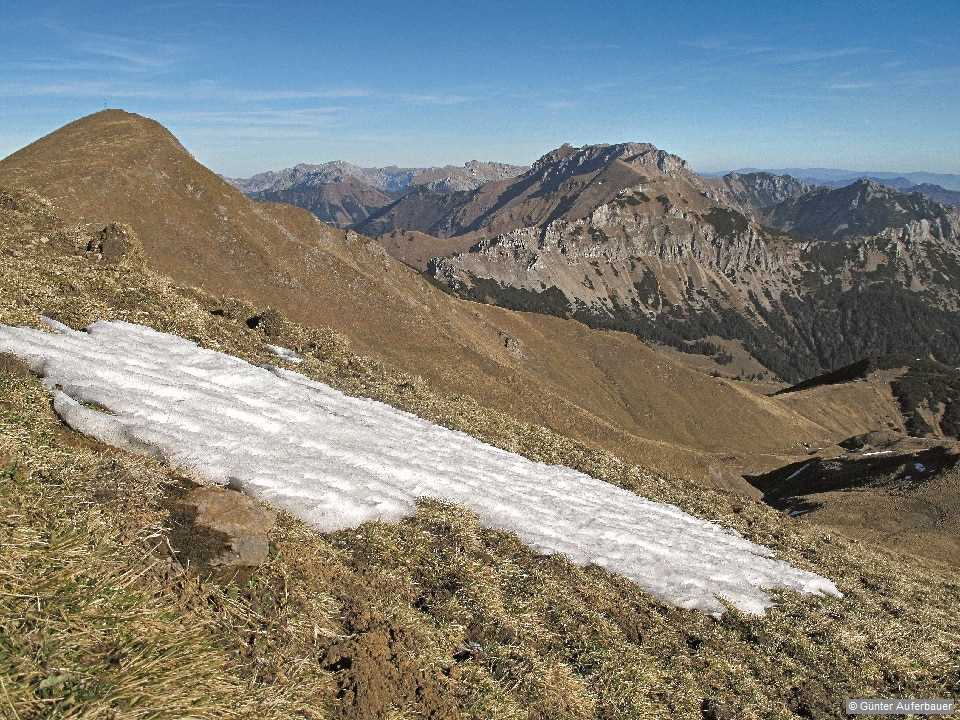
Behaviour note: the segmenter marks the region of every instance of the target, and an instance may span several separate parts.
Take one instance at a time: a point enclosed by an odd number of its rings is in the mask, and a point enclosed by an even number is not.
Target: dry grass
[[[16,717],[151,717],[163,712],[175,717],[216,718],[233,704],[229,698],[243,692],[243,685],[231,674],[226,654],[214,644],[208,628],[185,622],[168,603],[150,593],[144,578],[156,560],[148,554],[134,559],[119,553],[109,533],[100,533],[85,522],[73,523],[68,516],[50,516],[51,505],[62,501],[63,486],[41,484],[8,470],[3,474],[0,498],[6,515],[0,527],[0,614],[4,620],[0,637],[0,673],[4,710]]]
[[[834,579],[846,596],[841,600],[784,594],[763,618],[730,611],[721,620],[663,605],[619,576],[532,553],[511,535],[482,528],[471,513],[438,502],[423,503],[415,516],[397,524],[369,523],[355,530],[323,535],[284,515],[272,536],[272,557],[249,578],[225,583],[182,570],[165,549],[168,499],[185,480],[157,462],[98,446],[62,429],[38,380],[9,369],[0,372],[0,452],[18,465],[3,481],[4,542],[0,550],[4,631],[0,653],[1,705],[10,717],[294,717],[312,713],[353,718],[478,718],[835,717],[845,695],[960,695],[959,578],[787,519],[759,503],[670,481],[536,426],[525,424],[353,354],[335,333],[304,328],[268,312],[255,332],[245,324],[255,308],[179,288],[144,269],[135,254],[112,266],[79,254],[84,232],[62,229],[37,200],[20,199],[28,210],[1,227],[0,322],[36,325],[41,310],[76,326],[106,317],[140,322],[258,362],[276,361],[261,350],[265,335],[307,356],[300,370],[351,393],[372,396],[541,461],[559,462],[729,526],[775,549],[780,557]],[[116,645],[122,649],[119,669],[111,665]],[[51,628],[37,649],[39,626]]]

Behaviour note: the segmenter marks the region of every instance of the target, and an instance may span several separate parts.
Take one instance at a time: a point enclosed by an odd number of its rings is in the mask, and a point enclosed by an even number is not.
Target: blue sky
[[[527,163],[562,143],[649,141],[686,158],[701,171],[741,167],[823,166],[874,170],[960,172],[960,59],[956,47],[960,0],[901,2],[650,2],[364,2],[193,2],[94,3],[4,3],[0,25],[0,157],[71,120],[107,106],[143,113],[167,125],[201,161],[220,172],[237,175],[304,162],[344,159],[363,164],[429,165],[488,159]]]

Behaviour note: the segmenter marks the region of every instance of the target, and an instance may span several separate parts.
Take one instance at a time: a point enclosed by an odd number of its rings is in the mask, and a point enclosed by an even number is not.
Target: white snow
[[[295,364],[300,364],[303,360],[303,358],[295,352],[287,348],[280,346],[268,344],[264,344],[264,348],[270,353],[279,358]]]
[[[790,475],[786,479],[787,481],[791,480],[796,477],[810,466],[811,463],[806,463],[796,470]]]
[[[55,333],[0,325],[0,350],[23,357],[54,393],[54,408],[70,427],[115,446],[154,454],[217,483],[228,483],[306,520],[322,531],[350,528],[371,520],[396,521],[414,512],[417,497],[437,498],[471,508],[488,527],[511,531],[540,553],[562,553],[578,565],[594,564],[623,575],[662,600],[686,608],[722,613],[721,597],[747,612],[759,613],[773,603],[765,589],[786,588],[806,593],[840,595],[833,582],[773,558],[771,551],[713,523],[694,518],[675,507],[651,501],[568,468],[537,463],[372,400],[350,397],[297,373],[273,367],[258,367],[235,357],[197,347],[196,343],[124,322],[96,322],[83,333],[55,324]],[[95,403],[111,411],[103,414],[81,403]]]
[[[891,450],[884,450],[880,451],[874,451],[862,453],[862,457],[874,456],[890,454],[894,451]]]

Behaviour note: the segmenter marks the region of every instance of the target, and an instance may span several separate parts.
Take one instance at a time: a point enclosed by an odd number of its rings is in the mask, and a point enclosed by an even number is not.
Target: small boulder
[[[116,262],[126,255],[133,247],[128,230],[124,226],[117,223],[111,223],[96,231],[86,246],[86,251],[107,262]]]
[[[276,522],[276,514],[239,492],[216,486],[202,486],[192,490],[179,500],[173,518],[174,528],[171,539],[181,561],[211,568],[254,567],[263,563],[269,555],[269,533]]]
[[[508,352],[516,357],[521,359],[525,357],[524,346],[520,340],[501,330],[498,330],[498,337],[503,346]]]

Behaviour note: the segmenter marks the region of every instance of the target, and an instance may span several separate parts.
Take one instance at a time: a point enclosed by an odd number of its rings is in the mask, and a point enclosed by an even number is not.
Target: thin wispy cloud
[[[178,96],[171,92],[159,89],[134,86],[125,86],[112,83],[95,81],[67,81],[58,83],[41,83],[37,84],[19,83],[0,83],[0,97],[38,97],[101,98],[172,98]]]
[[[960,65],[936,67],[905,71],[899,73],[893,77],[893,82],[900,86],[916,88],[927,87],[934,87],[946,85],[954,89],[960,85]]]
[[[237,90],[232,93],[238,101],[245,102],[293,100],[341,99],[350,98],[362,98],[371,96],[374,92],[361,88],[345,88],[341,89],[300,89],[268,90]],[[226,91],[228,94],[232,91]]]
[[[473,101],[476,98],[457,94],[431,94],[409,93],[401,93],[393,95],[388,94],[386,97],[394,97],[399,100],[406,103],[432,105],[457,105]]]
[[[582,88],[584,92],[601,93],[620,88],[623,86],[623,82],[619,81],[601,81]]]
[[[77,59],[43,59],[34,61],[23,61],[0,63],[0,71],[7,69],[17,72],[58,73],[104,73],[127,68],[118,68],[114,63],[91,61],[85,61]]]
[[[82,31],[75,28],[66,28],[54,23],[46,23],[45,27],[63,38],[65,44],[75,53],[81,56],[92,56],[114,62],[114,66],[121,69],[147,71],[158,71],[169,68],[184,59],[187,53],[181,46],[171,43],[159,41],[150,41],[112,34]]]
[[[822,62],[828,60],[844,58],[875,52],[872,48],[861,46],[853,46],[851,47],[841,47],[829,49],[814,49],[783,53],[769,58],[773,64],[801,64]]]
[[[762,63],[785,65],[798,65],[821,62],[876,52],[873,48],[865,46],[850,46],[827,48],[805,48],[785,49],[781,46],[715,38],[705,38],[681,41],[680,45],[732,59],[755,57]]]
[[[458,105],[476,100],[476,97],[453,93],[384,92],[366,88],[335,88],[331,89],[240,90],[220,89],[207,91],[209,95],[241,102],[261,102],[336,99],[344,100],[351,99],[366,99],[428,105]]]
[[[196,8],[196,3],[192,0],[184,0],[173,2],[145,3],[139,4],[130,8],[129,13],[136,15],[147,15],[159,13],[165,13],[173,10],[188,9]],[[223,1],[217,2],[204,3],[206,8],[210,8],[224,10],[236,10],[255,9],[259,7],[257,3],[243,2],[236,2]]]
[[[551,101],[544,103],[544,108],[550,111],[557,111],[571,109],[577,107],[577,103],[575,101],[563,100],[558,100],[556,101]]]
[[[848,91],[868,89],[876,86],[876,83],[867,81],[861,81],[857,82],[853,81],[851,82],[838,82],[830,83],[825,86],[827,90],[844,91]]]
[[[191,137],[208,137],[213,140],[220,141],[227,139],[236,140],[273,142],[277,140],[307,140],[328,139],[331,125],[314,128],[292,128],[237,125],[228,127],[216,126],[200,126],[187,128]]]
[[[11,97],[40,97],[45,96],[87,98],[91,97],[173,99],[241,104],[256,103],[291,102],[310,100],[336,100],[367,99],[388,103],[399,103],[419,105],[458,105],[478,100],[478,97],[455,94],[410,92],[406,93],[384,92],[361,88],[258,90],[222,87],[206,82],[197,82],[189,86],[177,89],[145,83],[134,83],[86,80],[40,83],[0,83],[0,96]],[[295,113],[298,109],[282,110],[283,113]]]
[[[706,39],[681,41],[681,46],[732,56],[747,56],[765,54],[775,50],[773,46],[734,42],[713,38],[715,39]]]
[[[130,67],[148,69],[158,69],[167,67],[176,62],[176,57],[168,51],[157,53],[152,53],[147,49],[140,49],[128,43],[126,47],[120,46],[112,46],[109,42],[99,41],[95,41],[81,44],[76,47],[81,52],[120,61]]]
[[[336,121],[337,117],[349,109],[342,106],[291,109],[272,109],[249,111],[190,111],[165,113],[164,118],[185,123],[208,125],[222,125],[280,127],[311,127],[319,125],[328,125]]]

